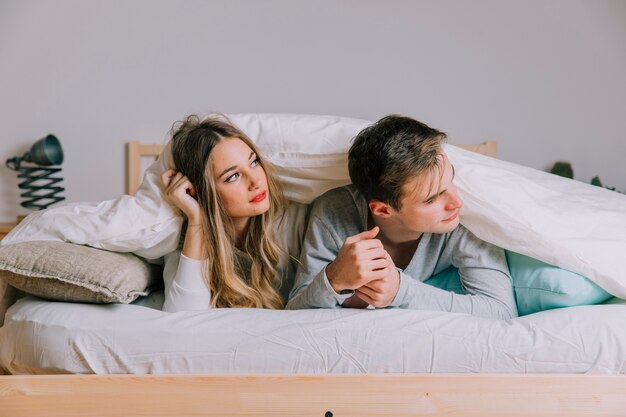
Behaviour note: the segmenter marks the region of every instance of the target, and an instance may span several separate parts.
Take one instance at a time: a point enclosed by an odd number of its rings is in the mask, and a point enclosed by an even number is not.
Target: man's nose
[[[449,200],[447,203],[446,208],[450,210],[458,209],[462,207],[463,206],[463,202],[459,196],[456,190],[457,189],[451,189],[449,193]]]

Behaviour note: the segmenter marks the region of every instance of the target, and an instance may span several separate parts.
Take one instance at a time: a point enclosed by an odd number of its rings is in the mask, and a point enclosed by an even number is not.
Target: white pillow
[[[259,147],[268,161],[272,163],[287,198],[300,203],[309,203],[316,197],[328,190],[349,183],[347,164],[347,152],[354,137],[372,122],[345,117],[285,114],[236,114],[228,116],[232,122],[245,132]]]
[[[142,182],[135,196],[124,195],[112,200],[95,203],[87,202],[71,203],[32,213],[19,223],[0,243],[6,245],[35,240],[46,241],[60,241],[91,246],[97,248],[120,252],[133,252],[147,259],[156,259],[171,251],[177,247],[182,219],[179,212],[166,202],[162,193],[159,175],[169,167],[174,167],[169,144],[162,154],[146,171]]]

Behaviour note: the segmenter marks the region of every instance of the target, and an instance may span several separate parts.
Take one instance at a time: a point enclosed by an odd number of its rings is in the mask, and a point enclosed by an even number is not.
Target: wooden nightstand
[[[21,217],[16,222],[8,223],[0,223],[0,240],[2,240],[18,223],[22,218],[23,220],[23,216],[19,216]]]

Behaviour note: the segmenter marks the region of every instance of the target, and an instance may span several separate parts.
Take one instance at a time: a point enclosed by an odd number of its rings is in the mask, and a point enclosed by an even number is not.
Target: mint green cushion
[[[464,290],[461,283],[457,268],[451,265],[450,267],[426,280],[424,283],[428,284],[441,289],[454,292],[458,294],[465,294]]]
[[[519,316],[525,315],[544,310],[570,306],[596,304],[608,299],[612,296],[588,279],[576,273],[562,269],[514,252],[505,251],[513,283]],[[429,284],[445,290],[461,294],[464,293],[456,267],[451,267],[425,281]]]

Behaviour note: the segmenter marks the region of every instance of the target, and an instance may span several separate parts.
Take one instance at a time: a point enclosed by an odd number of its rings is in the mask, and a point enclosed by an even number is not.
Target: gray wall
[[[572,161],[577,179],[587,182],[596,174],[606,183],[626,190],[626,1],[614,0],[501,1],[497,0],[453,1],[336,1],[242,0],[188,1],[0,0],[0,160],[24,153],[36,139],[53,132],[62,140],[66,156],[63,172],[67,201],[96,201],[113,198],[124,192],[124,143],[131,139],[163,143],[172,123],[190,113],[225,112],[272,112],[330,114],[374,120],[389,113],[405,113],[447,132],[452,143],[498,139],[500,158],[544,170],[559,158]],[[0,168],[0,221],[9,221],[27,210],[20,208],[15,172]]]

